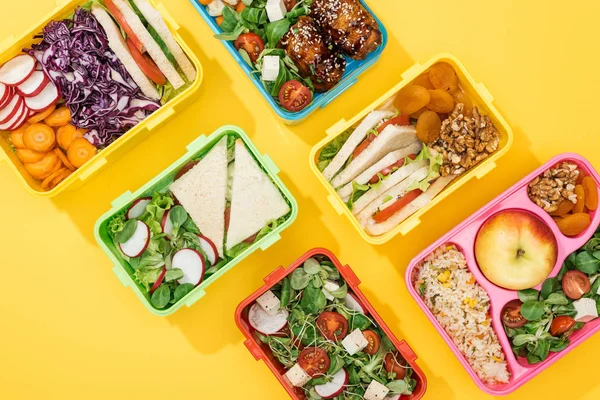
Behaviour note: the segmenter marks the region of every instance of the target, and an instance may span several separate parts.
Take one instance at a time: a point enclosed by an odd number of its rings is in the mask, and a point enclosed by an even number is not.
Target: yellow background
[[[538,1],[419,1],[369,0],[370,7],[381,17],[391,36],[381,60],[341,97],[299,126],[287,127],[275,118],[268,106],[187,0],[163,1],[182,28],[182,34],[204,66],[204,82],[194,102],[122,159],[105,169],[83,188],[48,201],[31,197],[5,164],[0,164],[1,249],[3,258],[0,279],[0,399],[234,398],[255,399],[286,399],[286,393],[263,363],[254,361],[232,319],[236,305],[261,285],[263,277],[279,265],[288,265],[311,247],[328,247],[361,278],[363,291],[398,337],[406,339],[420,358],[418,362],[428,377],[427,399],[488,399],[474,384],[405,289],[404,272],[409,261],[426,246],[546,160],[563,151],[579,152],[600,168],[598,113],[600,106],[600,79],[598,51],[600,3],[592,0],[578,2]],[[422,224],[405,237],[398,237],[380,248],[366,244],[346,219],[337,215],[325,197],[326,191],[308,169],[308,150],[342,117],[350,118],[399,81],[401,72],[416,62],[424,62],[438,52],[453,52],[477,81],[483,81],[496,99],[496,104],[516,133],[513,147],[492,172],[479,181],[471,181],[423,219]],[[258,251],[215,283],[200,302],[165,319],[149,314],[131,290],[123,288],[111,271],[112,265],[93,240],[94,221],[110,207],[110,202],[127,189],[135,190],[184,153],[185,146],[201,133],[210,133],[223,124],[236,124],[246,130],[262,152],[268,152],[282,171],[281,177],[299,201],[299,218],[267,252]],[[600,336],[595,336],[506,399],[600,399],[600,382],[597,371],[600,354]],[[55,7],[51,0],[1,1],[0,41],[12,33],[18,36]]]

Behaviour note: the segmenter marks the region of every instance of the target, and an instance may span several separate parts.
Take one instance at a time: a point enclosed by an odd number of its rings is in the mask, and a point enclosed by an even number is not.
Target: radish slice
[[[4,107],[9,100],[10,100],[10,96],[12,95],[12,89],[2,83],[0,83],[0,108]]]
[[[285,327],[288,323],[287,319],[289,314],[286,309],[280,309],[278,313],[274,315],[270,315],[263,310],[256,302],[251,307],[248,314],[248,320],[251,326],[257,331],[266,335],[271,335],[275,334]]]
[[[333,398],[341,394],[344,390],[345,385],[348,383],[348,374],[344,368],[342,368],[332,377],[332,381],[319,385],[315,385],[315,390],[318,395],[325,399]]]
[[[353,295],[354,294],[348,293],[345,298],[345,306],[349,309],[355,311],[356,311],[362,314],[366,314],[364,307],[360,304],[359,300]]]
[[[15,119],[14,118],[18,116],[18,117],[13,123],[13,124],[5,128],[4,125],[0,125],[0,130],[6,130],[11,131],[15,130],[19,128],[25,123],[29,116],[29,111],[25,105],[24,101],[22,104],[21,110],[17,112],[11,121]]]
[[[182,249],[175,253],[172,259],[172,267],[181,269],[185,275],[177,281],[181,284],[187,283],[191,283],[194,285],[198,285],[202,279],[205,269],[204,259],[200,253],[193,249],[185,248],[187,249]]]
[[[128,219],[138,218],[146,211],[146,207],[151,201],[153,197],[145,197],[136,200],[133,202],[126,214]]]
[[[33,97],[39,94],[44,88],[49,81],[47,75],[40,71],[34,71],[28,79],[17,87],[17,91],[23,96],[28,97]]]
[[[21,109],[22,101],[23,103],[23,98],[15,93],[11,99],[8,105],[1,110],[0,111],[0,124],[4,124],[11,120],[16,113]]]
[[[35,69],[36,61],[34,58],[26,54],[21,54],[6,62],[0,69],[0,82],[11,86],[15,86],[19,85],[29,78]]]
[[[162,221],[161,222],[162,232],[168,235],[171,235],[173,228],[173,224],[170,218],[170,213],[172,209],[171,209],[163,215]]]
[[[157,279],[153,285],[150,290],[150,294],[151,294],[161,285],[167,270],[163,265],[162,270]]]
[[[207,256],[208,260],[211,265],[215,265],[217,260],[219,257],[217,249],[214,243],[208,238],[202,235],[198,235],[199,240],[201,249],[204,251]]]
[[[26,97],[25,101],[28,108],[34,111],[42,111],[46,109],[58,101],[59,97],[58,91],[55,85],[50,81],[49,81],[44,88],[40,93],[33,97]]]
[[[146,249],[150,241],[150,229],[145,223],[141,221],[137,221],[137,226],[135,231],[131,238],[125,242],[119,244],[121,250],[126,256],[134,258],[141,256]]]

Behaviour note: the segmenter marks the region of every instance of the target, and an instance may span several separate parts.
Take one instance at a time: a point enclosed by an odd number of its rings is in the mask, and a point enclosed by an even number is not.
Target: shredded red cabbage
[[[160,107],[160,103],[154,101],[145,96],[129,74],[122,63],[110,49],[105,32],[91,12],[79,7],[75,12],[72,20],[52,21],[43,29],[43,41],[26,51],[36,58],[56,86],[71,112],[73,125],[89,130],[85,136],[91,143],[98,147],[105,147],[148,116]]]

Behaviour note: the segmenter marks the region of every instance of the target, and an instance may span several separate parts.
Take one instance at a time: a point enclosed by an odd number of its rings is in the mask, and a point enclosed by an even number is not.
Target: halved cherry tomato
[[[329,340],[336,341],[342,340],[347,334],[348,330],[348,322],[345,317],[340,314],[335,312],[328,311],[322,313],[317,319],[316,324],[319,330],[323,336]]]
[[[576,270],[571,270],[566,273],[563,277],[562,282],[562,288],[566,295],[569,299],[577,300],[590,291],[591,287],[590,281],[587,275],[580,271]]]
[[[519,299],[515,299],[508,302],[503,308],[501,312],[501,317],[503,322],[507,327],[512,328],[519,328],[525,325],[527,321],[521,314],[520,310],[521,310],[522,303]]]
[[[113,0],[105,0],[104,3],[106,7],[112,15],[118,22],[120,26],[125,32],[127,36],[133,43],[139,52],[142,53],[144,52],[144,48],[142,43],[137,37],[125,18],[118,8],[114,3]]]
[[[284,3],[288,12],[292,10],[295,5],[297,4],[297,0],[284,0]]]
[[[377,128],[378,133],[380,133],[389,125],[394,125],[403,126],[410,125],[410,115],[406,114],[407,115],[399,115],[386,121]]]
[[[243,33],[235,40],[234,45],[238,50],[242,48],[247,52],[252,62],[256,62],[258,58],[264,49],[264,43],[260,36],[254,33]]]
[[[415,189],[408,193],[407,193],[388,207],[374,215],[373,218],[375,222],[380,223],[385,221],[395,214],[423,193],[420,189]]]
[[[290,80],[283,84],[280,89],[278,97],[282,107],[291,112],[297,112],[309,105],[312,100],[312,93],[309,88],[305,86],[300,82],[296,80]]]
[[[180,169],[176,175],[175,174],[174,180],[178,180],[180,178],[190,170],[196,165],[198,164],[199,160],[195,160],[197,161],[192,161],[187,163],[184,167]]]
[[[396,380],[401,380],[405,378],[406,374],[406,362],[399,354],[395,354],[390,352],[386,354],[384,361],[384,367],[387,372],[393,372],[396,374],[394,378]]]
[[[380,339],[377,333],[371,330],[366,330],[362,332],[365,338],[367,339],[368,343],[367,347],[362,351],[365,353],[371,355],[373,355],[377,353],[379,349],[380,345]]]
[[[301,352],[298,357],[298,362],[300,366],[309,376],[313,377],[325,374],[329,368],[330,364],[330,359],[326,351],[320,348],[316,347],[308,347]]]
[[[135,46],[131,38],[128,38],[126,42],[130,52],[136,63],[145,75],[151,80],[158,85],[165,85],[167,81],[166,78],[151,58],[146,54],[141,54]]]
[[[557,317],[553,320],[550,328],[550,332],[552,336],[559,336],[567,332],[575,325],[576,321],[572,317],[563,315]]]
[[[357,146],[353,153],[353,159],[356,159],[369,145],[377,136],[373,133],[369,133],[363,142]]]
[[[374,184],[378,182],[379,182],[380,178],[379,175],[386,176],[393,172],[394,168],[398,169],[402,167],[403,166],[405,162],[405,158],[402,158],[395,163],[383,169],[373,176],[369,182],[370,184]],[[415,159],[417,155],[416,154],[412,154],[408,156],[411,160]]]

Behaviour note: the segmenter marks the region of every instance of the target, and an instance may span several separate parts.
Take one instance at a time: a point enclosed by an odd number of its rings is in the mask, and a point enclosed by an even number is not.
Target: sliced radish
[[[333,375],[332,381],[319,385],[315,385],[315,390],[318,395],[325,399],[333,398],[339,395],[343,392],[345,387],[348,382],[348,374],[344,368],[343,368]]]
[[[263,310],[257,303],[254,303],[249,310],[248,319],[249,322],[252,327],[259,332],[266,335],[271,335],[275,334],[284,328],[288,323],[287,319],[289,314],[286,309],[280,309],[278,313],[274,315],[270,315]]]
[[[167,270],[166,267],[163,266],[161,272],[153,285],[150,290],[150,294],[151,294],[161,285]]]
[[[134,201],[127,212],[127,218],[130,219],[138,218],[146,211],[146,207],[151,201],[153,197],[144,197]]]
[[[4,107],[9,100],[10,102],[10,99],[13,93],[12,90],[13,90],[11,87],[7,86],[2,83],[0,83],[0,108]]]
[[[146,249],[150,241],[150,229],[145,223],[141,221],[137,221],[136,229],[133,235],[125,242],[119,244],[121,250],[126,256],[134,258],[141,256]]]
[[[345,298],[345,305],[348,309],[356,311],[364,315],[366,313],[364,308],[356,297],[356,296],[350,293],[348,293]]]
[[[12,131],[20,128],[26,121],[29,117],[29,111],[25,105],[24,101],[22,104],[22,110],[18,112],[15,116],[19,116],[18,117],[14,123],[6,128],[5,130]],[[4,129],[4,128],[1,124],[0,126],[0,130]]]
[[[215,265],[219,257],[217,249],[214,243],[208,238],[204,236],[199,234],[198,236],[200,243],[201,248],[207,256],[208,260],[211,265]]]
[[[25,101],[28,108],[34,111],[42,111],[46,109],[58,101],[59,97],[58,91],[55,85],[50,81],[44,86],[44,88],[40,93],[33,97],[26,97]]]
[[[19,95],[15,94],[11,99],[8,105],[3,108],[0,112],[0,124],[3,124],[9,121],[21,108],[23,102],[23,98]]]
[[[163,215],[162,222],[161,220],[161,225],[163,233],[170,235],[172,232],[173,228],[173,224],[170,217],[170,213],[172,209],[171,209]]]
[[[34,72],[36,64],[36,60],[31,56],[27,54],[21,54],[6,62],[0,69],[0,82],[12,86],[17,86],[24,82]]]
[[[41,71],[34,71],[26,81],[21,84],[17,87],[17,91],[23,96],[28,97],[33,97],[39,94],[44,88],[49,81],[49,79],[46,74]]]
[[[187,249],[182,249],[175,253],[172,259],[172,267],[181,269],[185,275],[177,281],[181,284],[187,283],[191,283],[194,285],[198,285],[201,281],[205,271],[205,264],[204,259],[200,253],[193,249],[185,248]]]

